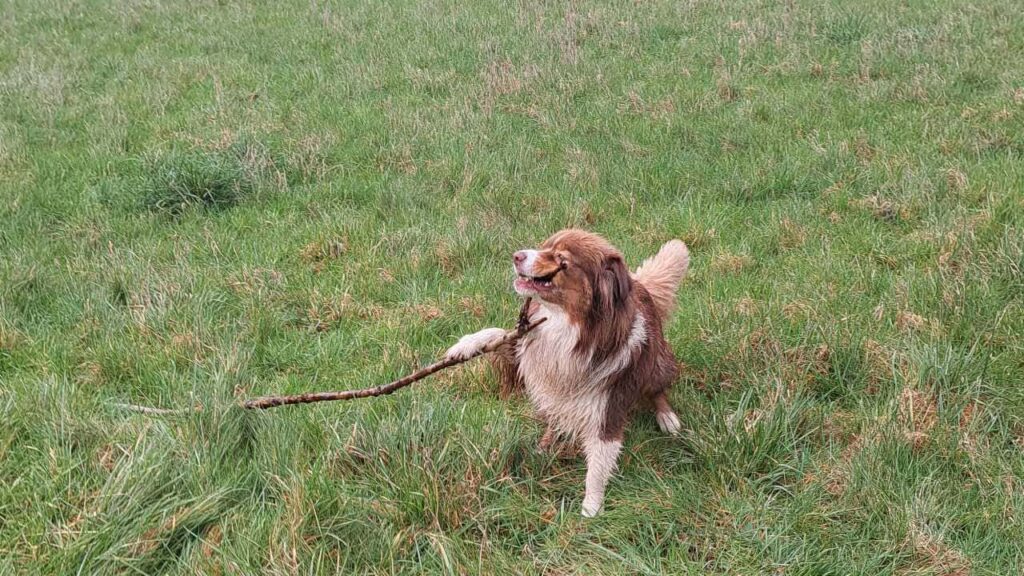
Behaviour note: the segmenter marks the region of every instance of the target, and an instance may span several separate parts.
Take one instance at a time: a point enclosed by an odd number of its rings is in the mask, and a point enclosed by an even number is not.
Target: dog
[[[522,387],[546,427],[537,448],[546,452],[557,437],[564,436],[577,444],[585,454],[587,466],[582,513],[586,518],[596,516],[602,508],[605,488],[616,467],[632,408],[643,403],[653,407],[658,426],[665,432],[678,435],[681,425],[665,394],[679,374],[676,359],[663,334],[663,326],[675,305],[677,287],[689,268],[689,248],[680,240],[671,240],[630,275],[621,252],[600,236],[583,230],[567,229],[553,234],[537,249],[515,251],[512,259],[516,277],[513,288],[519,295],[533,298],[528,314],[531,321],[547,317],[537,328],[493,354],[504,390]],[[488,328],[463,337],[445,353],[448,359],[466,359],[506,334],[503,328]]]

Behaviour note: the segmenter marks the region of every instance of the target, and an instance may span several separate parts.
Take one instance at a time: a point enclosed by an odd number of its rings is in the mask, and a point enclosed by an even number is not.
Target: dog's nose
[[[513,253],[513,260],[515,264],[521,264],[527,257],[527,253],[522,250]]]

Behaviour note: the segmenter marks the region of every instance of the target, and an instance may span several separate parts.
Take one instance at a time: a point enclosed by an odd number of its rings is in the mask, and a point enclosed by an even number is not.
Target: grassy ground
[[[1020,574],[1024,555],[1024,24],[1017,0],[706,2],[221,2],[6,0],[0,14],[0,572],[64,574],[445,573]],[[669,336],[685,369],[672,394],[688,432],[681,440],[664,437],[647,414],[635,421],[601,518],[578,518],[584,465],[531,453],[539,430],[523,400],[499,402],[493,377],[479,363],[440,376],[390,398],[246,413],[235,402],[258,394],[373,386],[433,359],[461,333],[513,322],[518,305],[510,290],[509,254],[567,225],[604,233],[636,264],[671,236],[686,239],[695,257]],[[123,402],[165,407],[204,406],[199,413],[164,418],[124,411]]]

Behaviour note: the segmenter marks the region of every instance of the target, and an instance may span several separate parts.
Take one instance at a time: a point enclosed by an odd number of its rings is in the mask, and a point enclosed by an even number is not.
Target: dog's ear
[[[598,291],[602,303],[610,309],[618,308],[625,303],[632,289],[632,279],[621,255],[615,254],[606,257],[599,281]]]

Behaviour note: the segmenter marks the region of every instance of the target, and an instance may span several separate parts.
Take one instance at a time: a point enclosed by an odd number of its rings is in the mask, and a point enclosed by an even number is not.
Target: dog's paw
[[[656,418],[659,428],[664,432],[674,435],[678,435],[681,430],[681,423],[677,416],[674,412],[669,411],[665,412],[656,412]]]
[[[505,330],[501,328],[488,328],[478,332],[464,336],[445,353],[445,360],[465,360],[479,353],[488,345],[504,336]]]
[[[597,517],[601,510],[601,503],[592,503],[594,502],[589,503],[585,500],[584,500],[581,513],[584,518],[592,518]]]

